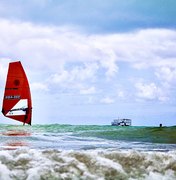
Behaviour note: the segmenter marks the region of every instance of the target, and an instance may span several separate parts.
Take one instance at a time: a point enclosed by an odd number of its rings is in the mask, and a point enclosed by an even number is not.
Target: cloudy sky
[[[131,118],[133,121],[133,125],[157,126],[161,123],[164,125],[176,125],[176,119],[176,13],[175,9],[176,5],[176,0],[149,0],[145,1],[137,0],[39,0],[0,0],[0,102],[2,104],[5,82],[9,62],[20,60],[25,68],[30,83],[33,103],[33,124],[46,123],[73,124],[110,124],[114,118]],[[11,123],[10,119],[0,116],[1,123]]]

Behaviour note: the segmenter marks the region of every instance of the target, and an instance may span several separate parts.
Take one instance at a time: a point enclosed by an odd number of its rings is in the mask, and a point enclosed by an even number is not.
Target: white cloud
[[[157,72],[155,73],[158,78],[164,82],[171,83],[176,83],[176,67],[172,66],[174,67],[165,66],[163,66],[159,68],[155,71]]]
[[[85,63],[87,64],[79,65],[74,65],[74,67],[69,67],[69,69],[64,69],[60,70],[60,72],[54,74],[49,77],[47,81],[48,81],[49,84],[54,84],[57,86],[66,88],[70,90],[76,89],[82,94],[91,93],[95,93],[95,87],[89,87],[88,89],[86,84],[88,84],[88,85],[94,82],[96,78],[96,74],[99,67],[96,63]]]
[[[38,91],[48,91],[49,90],[45,82],[45,85],[44,83],[34,82],[36,83],[31,83],[30,86],[32,90],[36,91],[40,90]]]
[[[165,97],[163,92],[161,88],[157,87],[158,86],[154,83],[145,84],[140,82],[138,83],[136,83],[135,86],[137,91],[136,94],[137,98],[149,100],[155,100],[164,101],[168,99]]]
[[[124,98],[125,96],[125,92],[121,90],[120,89],[117,93],[117,96],[120,98]]]
[[[115,100],[109,97],[105,97],[99,101],[102,103],[107,104],[111,104],[115,102]]]
[[[148,29],[125,33],[107,34],[93,34],[89,35],[81,33],[79,30],[72,27],[46,26],[42,26],[30,23],[11,21],[0,19],[0,52],[2,58],[8,58],[8,61],[19,59],[24,63],[26,68],[32,71],[39,71],[42,75],[43,69],[48,72],[42,76],[42,80],[34,78],[31,80],[34,89],[38,89],[45,90],[50,89],[50,85],[72,89],[76,89],[78,92],[83,93],[93,92],[99,88],[103,88],[107,89],[106,84],[106,80],[101,79],[105,77],[109,79],[113,79],[120,71],[118,64],[120,61],[125,62],[131,65],[130,67],[141,69],[145,68],[153,68],[154,73],[158,79],[157,80],[170,83],[170,87],[176,80],[176,55],[175,51],[176,47],[176,30],[160,29]],[[135,84],[138,91],[137,97],[148,99],[162,99],[164,97],[161,87],[157,87],[155,83],[151,82],[147,84]],[[2,78],[6,70],[1,66],[1,70]],[[105,97],[104,102],[111,102],[111,100]],[[122,98],[124,95],[122,92],[117,95]],[[101,83],[101,87],[96,87],[100,81]]]
[[[47,68],[53,71],[63,67],[65,63],[70,62],[83,62],[81,63],[90,62],[97,63],[106,69],[106,74],[109,78],[118,72],[118,61],[124,61],[132,63],[133,66],[137,68],[151,67],[157,67],[163,64],[168,64],[172,65],[174,57],[175,60],[176,55],[175,51],[176,47],[176,43],[174,39],[176,38],[176,30],[158,29],[152,29],[142,30],[130,33],[124,33],[97,35],[95,34],[89,35],[81,33],[77,30],[71,27],[41,26],[35,24],[29,23],[11,21],[0,19],[0,48],[1,56],[18,59],[30,62],[29,66],[35,67],[38,69]],[[174,63],[175,67],[176,63]]]
[[[95,94],[96,92],[96,91],[95,87],[91,87],[89,88],[85,88],[80,90],[80,94],[86,95],[89,94]]]
[[[4,85],[7,76],[8,66],[9,59],[4,59],[0,58],[0,81],[0,85],[3,85],[1,83],[3,83]]]

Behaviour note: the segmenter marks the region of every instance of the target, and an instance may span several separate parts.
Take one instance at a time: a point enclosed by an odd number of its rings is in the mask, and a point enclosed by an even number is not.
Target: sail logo
[[[20,99],[20,95],[8,95],[4,97],[6,98],[4,99]]]

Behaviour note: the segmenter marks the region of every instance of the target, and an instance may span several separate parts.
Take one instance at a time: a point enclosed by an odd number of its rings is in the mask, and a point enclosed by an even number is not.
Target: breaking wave
[[[17,179],[19,180],[48,179],[88,179],[92,180],[97,179],[121,179],[125,180],[130,179],[130,180],[139,179],[151,180],[166,179],[176,179],[176,151],[167,152],[143,152],[131,150],[127,151],[94,150],[78,151],[68,150],[70,151],[46,150],[38,150],[25,148],[9,151],[0,151],[0,179],[3,180]]]

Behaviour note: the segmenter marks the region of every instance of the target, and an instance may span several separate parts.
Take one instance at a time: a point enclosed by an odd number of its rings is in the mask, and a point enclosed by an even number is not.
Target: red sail
[[[9,118],[14,119],[21,122],[26,123],[31,125],[32,109],[31,95],[28,81],[24,70],[20,61],[19,62],[15,62],[9,63],[9,67],[7,77],[4,95],[2,111],[3,115]]]

